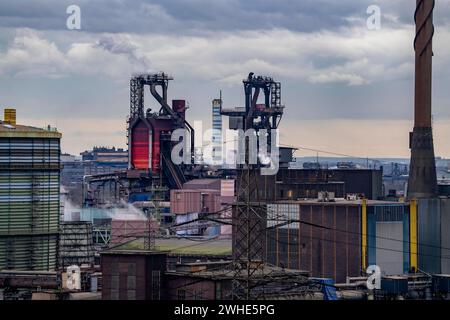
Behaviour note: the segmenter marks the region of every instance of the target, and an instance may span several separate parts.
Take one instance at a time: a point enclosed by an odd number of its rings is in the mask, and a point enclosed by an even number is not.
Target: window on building
[[[201,290],[194,290],[193,293],[193,300],[201,300],[203,299],[203,295]]]
[[[177,299],[180,300],[186,300],[186,290],[184,289],[178,289],[177,292]]]
[[[216,282],[215,287],[215,296],[216,300],[221,300],[222,298],[222,289],[221,282]]]
[[[155,300],[160,300],[160,270],[153,270],[152,273],[152,299]]]

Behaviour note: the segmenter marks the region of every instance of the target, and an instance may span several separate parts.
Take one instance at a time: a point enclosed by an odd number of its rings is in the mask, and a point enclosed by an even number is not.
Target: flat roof
[[[289,200],[284,200],[274,201],[267,204],[296,204],[317,205],[323,205],[328,206],[336,205],[359,206],[362,204],[362,200],[349,200],[338,198],[334,200],[336,201],[321,202],[316,199],[311,199]],[[405,205],[408,203],[402,202],[393,201],[379,200],[366,200],[367,206],[380,205]]]
[[[216,238],[214,239],[201,239],[192,240],[185,238],[159,238],[155,240],[155,247],[154,252],[163,252],[171,254],[190,255],[200,255],[223,256],[231,256],[232,252],[232,243],[231,239]],[[115,247],[114,246],[114,251],[123,252],[121,251],[139,252],[139,250],[144,250],[144,239],[137,239]]]
[[[101,251],[101,255],[118,255],[116,254],[125,255],[162,255],[166,253],[161,251],[157,251],[137,250],[122,250],[115,248],[113,249],[112,249]]]
[[[50,130],[31,126],[22,125],[16,124],[18,125],[12,125],[8,124],[3,121],[0,121],[0,137],[13,138],[61,138],[62,134],[52,128]]]

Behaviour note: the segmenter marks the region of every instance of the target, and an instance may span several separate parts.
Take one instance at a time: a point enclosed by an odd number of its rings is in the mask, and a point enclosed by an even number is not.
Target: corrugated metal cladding
[[[230,180],[232,179],[227,180],[223,179],[222,181],[221,179],[221,196],[224,197],[233,197],[235,194],[235,180]]]
[[[450,273],[450,199],[424,199],[418,200],[418,258],[419,268],[424,271],[431,273]]]
[[[56,268],[57,242],[59,227],[60,197],[59,191],[60,187],[59,179],[60,163],[60,143],[59,138],[31,138],[34,134],[39,137],[40,131],[27,133],[30,138],[0,137],[0,269],[52,270]]]
[[[101,254],[102,278],[102,300],[160,300],[165,298],[164,292],[160,289],[164,287],[164,273],[166,266],[166,255],[157,253],[137,253],[126,251],[122,252],[105,252]]]
[[[266,258],[269,263],[290,268],[310,271],[313,277],[333,278],[338,283],[346,282],[346,276],[359,276],[361,261],[361,221],[360,206],[352,204],[345,205],[339,204],[301,203],[299,204],[274,204],[268,205],[268,228],[266,234]],[[302,222],[289,222],[296,219]]]
[[[178,214],[196,213],[205,212],[215,212],[220,211],[221,207],[221,202],[220,191],[216,190],[188,190],[182,189],[180,190],[171,190],[170,194],[171,208],[171,213]]]
[[[450,274],[450,199],[441,199],[440,204],[441,202],[441,257],[442,255],[441,264],[441,273],[446,274]]]
[[[407,204],[399,203],[397,204],[367,206],[367,239],[368,265],[376,265],[380,267],[382,274],[387,275],[399,275],[409,272],[409,207]]]

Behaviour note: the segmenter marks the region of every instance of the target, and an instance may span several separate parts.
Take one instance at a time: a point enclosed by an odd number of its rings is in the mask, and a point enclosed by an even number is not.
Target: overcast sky
[[[284,0],[115,0],[81,1],[44,0],[38,1],[2,0],[0,4],[0,106],[17,107],[18,122],[37,126],[54,125],[63,133],[62,150],[76,154],[95,145],[126,147],[125,121],[129,108],[129,78],[132,73],[164,71],[173,75],[175,79],[170,85],[169,98],[186,98],[190,106],[187,120],[211,122],[210,104],[222,88],[225,107],[240,106],[243,102],[242,80],[251,72],[272,76],[282,82],[282,95],[286,110],[280,129],[282,143],[360,156],[409,157],[408,132],[412,129],[414,57],[412,44],[414,36],[413,16],[416,1],[408,0]],[[435,127],[436,154],[450,158],[450,0],[436,0],[435,16],[433,112]],[[81,9],[81,30],[68,30],[66,26],[66,7],[76,3]],[[369,5],[378,5],[381,10],[381,30],[369,30],[366,25]],[[299,156],[308,154],[300,151]]]

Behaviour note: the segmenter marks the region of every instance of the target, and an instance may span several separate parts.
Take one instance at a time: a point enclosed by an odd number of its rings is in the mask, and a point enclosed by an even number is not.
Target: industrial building
[[[165,73],[145,73],[133,75],[130,80],[130,106],[127,127],[128,150],[100,146],[81,153],[81,161],[60,153],[61,134],[49,127],[45,129],[16,125],[15,109],[6,109],[0,129],[0,292],[9,299],[40,297],[47,294],[59,299],[74,293],[81,293],[108,300],[330,299],[450,299],[450,186],[437,184],[431,117],[431,74],[434,1],[417,1],[415,49],[416,61],[414,128],[410,135],[411,157],[409,175],[405,164],[391,164],[390,174],[383,177],[383,166],[364,167],[340,158],[334,168],[325,168],[317,162],[305,162],[302,169],[290,167],[295,147],[276,147],[278,159],[261,160],[272,153],[285,107],[282,102],[281,83],[270,77],[251,73],[242,81],[245,98],[244,107],[223,108],[222,94],[212,101],[212,161],[223,160],[222,133],[222,115],[229,117],[229,128],[235,130],[252,130],[248,137],[240,140],[238,153],[245,153],[244,163],[238,163],[232,168],[221,163],[203,164],[191,163],[197,156],[194,144],[194,131],[187,119],[187,102],[183,99],[169,100],[168,87],[173,78]],[[67,197],[68,191],[59,189],[61,184],[79,193],[83,206],[61,219],[61,195]],[[368,283],[370,267],[380,268],[381,288],[371,289]],[[178,165],[172,158],[173,147],[181,141],[186,145],[181,154],[186,162]],[[266,143],[270,146],[265,155],[258,150],[256,163],[250,161],[249,149]],[[273,176],[260,173],[272,164],[279,159],[279,169]],[[186,131],[178,141],[171,136],[178,128]],[[153,101],[144,100],[147,88]],[[258,141],[251,145],[253,132]],[[62,157],[65,165],[60,179]]]
[[[128,167],[128,151],[122,148],[95,147],[91,150],[87,150],[79,154],[81,155],[84,168],[85,175],[107,174],[112,172],[124,170]]]
[[[417,199],[417,220],[418,230],[417,238],[418,246],[417,250],[418,254],[418,268],[423,271],[432,274],[450,274],[450,234],[448,231],[450,224],[450,198],[444,197],[430,199]]]
[[[162,72],[155,74],[139,74],[132,77],[130,81],[130,113],[127,121],[128,155],[128,169],[112,173],[98,174],[86,177],[84,189],[84,202],[85,206],[101,207],[107,204],[114,205],[122,202],[149,201],[154,200],[156,193],[159,200],[169,201],[169,189],[180,189],[184,183],[191,179],[201,177],[203,168],[194,168],[189,165],[176,165],[172,162],[171,153],[174,143],[171,139],[171,134],[177,129],[185,129],[189,133],[184,137],[188,151],[182,156],[192,162],[194,151],[194,130],[186,119],[186,100],[176,99],[169,106],[168,97],[168,84],[174,78]],[[156,105],[151,108],[148,101],[144,102],[144,90],[148,87]]]
[[[80,206],[82,205],[84,200],[83,187],[83,183],[86,176],[106,174],[115,173],[113,172],[126,170],[128,166],[128,151],[121,148],[95,147],[91,150],[87,150],[81,153],[80,157],[68,154],[61,154],[61,161],[62,165],[61,174],[61,183],[68,192],[67,197],[73,204]]]
[[[102,253],[102,265],[103,285],[102,298],[108,300],[228,300],[232,299],[232,281],[234,276],[232,270],[231,261],[213,261],[182,263],[177,263],[174,268],[169,269],[166,263],[167,253],[130,250],[111,250]],[[300,288],[302,283],[308,284],[308,272],[292,270],[286,270],[274,267],[265,267],[263,276],[258,280],[265,284],[264,290],[259,294],[268,296],[272,295],[294,293],[307,295],[303,289],[292,288],[292,281],[297,281]],[[279,276],[285,280],[277,281]]]
[[[44,129],[16,124],[15,109],[5,109],[5,118],[0,125],[0,269],[33,270],[54,270],[57,265],[57,254],[60,212],[60,144],[61,134],[49,126]]]
[[[304,200],[302,201],[280,201],[267,205],[267,230],[265,234],[266,240],[266,261],[277,266],[282,266],[292,269],[306,270],[310,271],[312,276],[316,277],[333,279],[336,283],[345,283],[348,277],[358,277],[364,274],[366,269],[370,265],[379,265],[382,275],[391,275],[408,274],[412,268],[417,268],[417,257],[411,254],[410,246],[411,240],[417,236],[417,229],[410,230],[410,206],[406,203],[366,200],[356,200],[352,201],[340,200],[329,202],[314,200]]]
[[[183,185],[183,189],[177,190],[171,190],[171,200],[170,205],[171,209],[171,213],[175,215],[175,224],[180,226],[175,228],[177,235],[201,235],[210,237],[215,236],[231,236],[231,226],[223,225],[213,221],[201,221],[189,223],[203,217],[226,219],[231,220],[231,206],[235,201],[235,181],[232,179],[196,179],[188,182]]]
[[[164,272],[166,265],[166,255],[162,253],[158,253],[141,251],[129,251],[123,252],[107,251],[102,254],[102,280],[103,282],[102,295],[103,300],[160,300],[164,297],[162,295],[164,276]]]
[[[258,183],[259,196],[261,200],[268,201],[286,200],[317,199],[320,192],[328,192],[333,194],[335,198],[346,198],[348,194],[352,194],[372,200],[379,200],[383,198],[384,194],[382,178],[383,172],[378,169],[298,169],[280,168],[276,175],[258,176]]]

